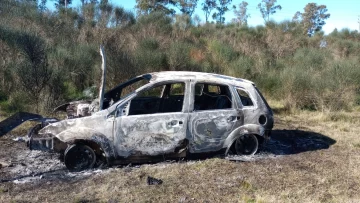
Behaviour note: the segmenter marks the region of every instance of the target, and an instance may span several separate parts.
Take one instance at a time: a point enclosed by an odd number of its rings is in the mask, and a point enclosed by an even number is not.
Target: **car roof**
[[[228,76],[219,74],[211,73],[200,72],[182,71],[164,71],[160,72],[156,72],[145,74],[146,76],[151,75],[150,83],[151,82],[158,82],[168,80],[176,80],[180,79],[185,80],[189,80],[193,79],[193,80],[210,82],[219,83],[223,83],[230,84],[234,85],[249,84],[253,85],[254,83],[251,81],[245,79]]]

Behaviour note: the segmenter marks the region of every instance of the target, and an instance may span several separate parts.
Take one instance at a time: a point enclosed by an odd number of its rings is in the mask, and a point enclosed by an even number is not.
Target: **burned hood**
[[[71,135],[75,139],[85,138],[95,133],[105,135],[107,138],[112,136],[111,128],[112,130],[112,122],[109,122],[107,116],[110,113],[106,110],[103,110],[92,115],[92,116],[63,120],[58,122],[52,123],[48,125],[39,131],[39,134],[49,134],[58,138],[62,141],[66,141],[64,134],[67,133],[67,139],[70,139]],[[83,130],[87,128],[89,130]]]

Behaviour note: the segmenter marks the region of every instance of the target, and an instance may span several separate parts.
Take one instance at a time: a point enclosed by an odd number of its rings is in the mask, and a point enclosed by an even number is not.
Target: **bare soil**
[[[67,170],[56,154],[28,150],[23,142],[14,142],[15,135],[8,135],[0,138],[0,202],[176,202],[360,202],[360,173],[358,169],[360,162],[360,138],[358,137],[360,116],[354,113],[327,114],[310,112],[302,112],[291,116],[285,115],[277,116],[272,138],[257,155],[242,157],[238,156],[220,157],[197,160],[186,160],[131,166],[121,166],[103,169],[96,169],[78,173],[72,173]],[[162,180],[162,185],[148,185],[148,177],[152,177]]]

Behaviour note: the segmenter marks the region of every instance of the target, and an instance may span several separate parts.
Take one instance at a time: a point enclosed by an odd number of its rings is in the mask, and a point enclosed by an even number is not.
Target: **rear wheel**
[[[80,144],[76,144],[68,147],[65,152],[64,161],[67,168],[71,171],[80,171],[93,168],[94,165],[96,161],[96,155],[93,149],[86,145]]]
[[[235,142],[234,144],[235,146],[235,150],[237,155],[252,155],[256,153],[258,149],[259,145],[258,140],[256,136],[252,134],[247,134],[249,135],[243,135],[238,138]]]

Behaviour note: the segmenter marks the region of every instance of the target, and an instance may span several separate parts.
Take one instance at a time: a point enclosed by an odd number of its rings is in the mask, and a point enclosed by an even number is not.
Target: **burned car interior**
[[[224,85],[213,84],[203,83],[197,83],[195,86],[195,95],[194,110],[204,110],[223,109],[227,109],[232,107],[232,97],[230,92],[228,86]]]
[[[167,84],[163,84],[141,92],[130,102],[129,115],[152,114],[159,113],[182,112],[184,97],[185,87],[185,83],[169,83]]]
[[[246,91],[240,88],[236,88],[236,90],[240,98],[241,102],[243,106],[252,106],[254,105],[250,97]]]
[[[160,113],[181,112],[183,108],[183,104],[185,91],[185,83],[167,83],[169,84],[160,85],[144,91],[139,93],[139,95],[130,102],[130,106],[128,115],[134,115],[147,114]],[[224,85],[213,84],[203,83],[197,83],[195,86],[194,110],[197,111],[205,110],[224,109],[232,108],[232,97],[228,86]]]

